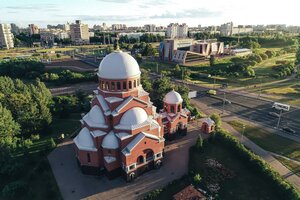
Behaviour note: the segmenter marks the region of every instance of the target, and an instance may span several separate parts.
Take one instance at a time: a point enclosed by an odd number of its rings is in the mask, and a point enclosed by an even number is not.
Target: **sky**
[[[0,23],[15,23],[20,26],[25,27],[30,23],[34,23],[41,27],[46,27],[47,24],[63,24],[67,22],[72,22],[79,19],[91,26],[95,24],[101,24],[104,22],[109,25],[116,23],[126,24],[128,26],[141,26],[145,24],[153,24],[165,26],[172,22],[186,23],[191,27],[200,25],[204,26],[213,25],[220,25],[227,22],[232,22],[236,25],[277,24],[300,25],[300,12],[298,11],[300,2],[296,0],[253,0],[249,1],[237,0],[144,0],[0,0]]]

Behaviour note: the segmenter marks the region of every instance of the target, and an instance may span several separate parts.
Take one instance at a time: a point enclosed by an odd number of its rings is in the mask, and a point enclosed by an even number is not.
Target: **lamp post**
[[[282,112],[282,110],[281,108],[280,112],[277,124],[276,129],[278,129],[280,124]]]
[[[243,142],[244,139],[244,134],[245,128],[245,124],[243,124],[242,139]]]

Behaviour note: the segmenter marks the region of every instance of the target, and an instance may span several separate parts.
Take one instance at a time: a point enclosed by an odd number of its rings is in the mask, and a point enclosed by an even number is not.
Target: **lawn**
[[[295,163],[295,162],[289,160],[278,156],[275,156],[277,160],[278,160],[285,166],[293,172],[300,177],[300,165]]]
[[[222,166],[228,170],[233,172],[233,177],[224,180],[219,182],[220,186],[219,197],[216,199],[229,200],[255,200],[259,199],[262,200],[266,199],[270,199],[274,200],[279,199],[277,196],[276,191],[263,180],[251,167],[247,166],[244,162],[239,159],[235,153],[223,144],[220,142],[216,141],[213,143],[209,143],[204,148],[202,154],[197,151],[191,151],[190,156],[190,171],[200,174],[204,183],[210,180],[217,175],[212,173],[211,168],[204,164],[207,159],[214,159],[219,162]]]
[[[64,119],[54,118],[52,123],[49,128],[45,133],[41,133],[40,139],[34,142],[28,149],[24,150],[20,149],[16,152],[14,152],[15,163],[20,163],[22,167],[19,174],[14,177],[10,177],[4,180],[0,180],[0,192],[2,187],[8,183],[13,181],[18,180],[24,181],[27,185],[28,189],[28,194],[18,198],[22,200],[25,199],[35,200],[42,199],[48,200],[46,199],[62,199],[61,195],[58,188],[49,163],[47,157],[53,147],[52,148],[51,138],[53,138],[56,143],[60,142],[59,138],[63,132],[65,137],[69,137],[73,134],[79,129],[80,125],[79,121],[80,117],[80,113],[75,113]]]
[[[264,149],[292,159],[300,161],[300,143],[297,142],[280,136],[269,132],[255,126],[248,124],[246,124],[246,129],[245,127],[244,135],[252,141]],[[234,128],[238,131],[241,132],[243,131],[242,128],[243,127],[242,122],[235,120],[233,121],[227,122]]]

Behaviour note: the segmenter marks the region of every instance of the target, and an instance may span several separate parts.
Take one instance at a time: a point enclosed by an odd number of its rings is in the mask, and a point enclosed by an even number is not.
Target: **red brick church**
[[[76,157],[81,168],[84,173],[93,174],[98,174],[105,173],[112,178],[119,175],[123,175],[127,181],[131,181],[136,177],[146,171],[155,168],[159,168],[162,164],[163,154],[165,143],[164,134],[172,134],[178,131],[186,131],[188,109],[182,109],[182,98],[177,92],[173,91],[167,94],[164,101],[165,106],[164,110],[160,114],[156,113],[156,108],[150,100],[149,95],[142,87],[140,78],[141,72],[138,64],[134,58],[128,54],[119,50],[116,50],[105,57],[100,64],[98,73],[99,83],[98,87],[94,92],[94,97],[91,102],[91,110],[81,119],[82,128],[78,135],[74,138]]]

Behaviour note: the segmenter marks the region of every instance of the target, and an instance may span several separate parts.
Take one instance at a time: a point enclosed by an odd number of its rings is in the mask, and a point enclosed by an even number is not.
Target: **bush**
[[[199,175],[201,174],[197,174],[193,177],[193,181],[195,185],[199,185],[202,179],[203,178]]]
[[[2,196],[8,198],[13,198],[20,197],[26,195],[27,191],[27,184],[23,181],[14,181],[5,186],[2,191]]]
[[[33,143],[30,139],[26,139],[25,141],[24,139],[24,147],[28,149],[29,147],[30,149],[30,145],[31,147]]]
[[[267,60],[268,58],[268,57],[265,53],[261,53],[259,54],[262,59],[263,60]]]
[[[214,113],[210,115],[210,117],[215,123],[216,128],[221,128],[222,123],[222,119],[221,119],[220,115],[219,115],[215,113]]]
[[[196,142],[196,146],[197,150],[201,150],[203,146],[203,140],[201,134],[199,134],[199,135]]]
[[[276,52],[271,50],[268,50],[264,53],[269,57],[267,58],[271,58],[275,56],[276,56]]]
[[[32,134],[30,137],[30,138],[32,141],[36,141],[40,139],[40,135],[38,134]]]

